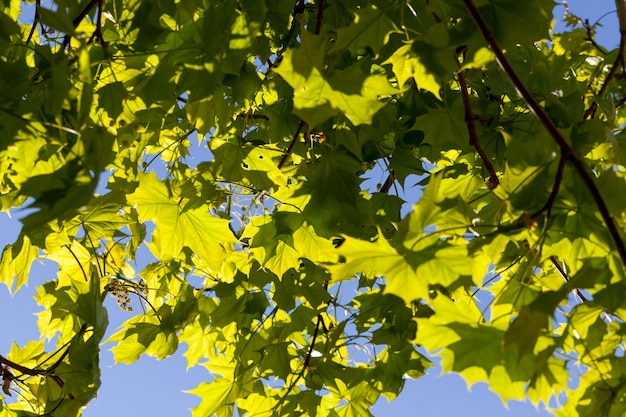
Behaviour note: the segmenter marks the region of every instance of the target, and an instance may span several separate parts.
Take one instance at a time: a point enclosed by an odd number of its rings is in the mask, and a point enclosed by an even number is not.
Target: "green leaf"
[[[390,34],[398,30],[392,20],[386,15],[385,11],[379,10],[373,4],[367,7],[358,9],[354,15],[354,22],[348,26],[337,31],[337,38],[333,45],[332,51],[339,51],[346,49],[355,54],[363,48],[371,48],[375,54],[378,54],[381,48],[388,42]]]
[[[41,23],[68,35],[75,35],[75,29],[71,19],[68,14],[61,11],[54,11],[41,7],[39,10],[39,16]]]
[[[136,191],[127,196],[129,203],[136,206],[140,221],[154,221],[155,227],[152,237],[151,251],[160,259],[167,260],[177,256],[184,246],[188,247],[212,267],[216,269],[228,250],[228,245],[237,242],[230,229],[228,220],[213,216],[209,213],[207,208],[198,208],[185,210],[181,201],[177,202],[169,193],[165,184],[158,179],[154,173],[140,175],[140,182]]]
[[[174,332],[168,331],[158,324],[144,321],[147,319],[141,318],[134,320],[129,320],[123,325],[123,329],[117,332],[107,339],[104,343],[108,343],[118,341],[117,345],[110,350],[114,353],[115,363],[125,363],[129,364],[138,360],[140,355],[144,353],[148,355],[153,356],[160,360],[172,354],[177,350],[178,344],[178,338]]]
[[[218,378],[214,381],[209,383],[202,383],[197,387],[188,392],[201,398],[200,404],[191,410],[194,417],[208,416],[215,415],[219,417],[232,415],[234,400],[239,394],[239,390],[234,381],[224,378]]]
[[[364,74],[358,65],[353,66],[328,78],[323,75],[324,51],[323,38],[303,32],[302,37],[302,42],[300,47],[296,49],[289,49],[284,53],[280,66],[274,70],[283,77],[294,89],[294,112],[305,120],[311,128],[317,126],[331,117],[341,112],[355,125],[370,123],[374,114],[386,104],[378,99],[393,94],[396,90],[391,87],[384,76]]]
[[[434,94],[437,98],[441,99],[440,93],[441,85],[437,80],[420,61],[420,57],[414,52],[411,46],[407,44],[394,51],[393,55],[385,62],[391,64],[400,88],[404,86],[409,79],[413,79],[418,88],[428,91]]]
[[[421,298],[428,298],[430,286],[437,284],[446,286],[454,284],[463,275],[471,275],[471,267],[463,259],[467,253],[465,246],[451,245],[436,238],[427,238],[417,247],[413,250],[400,253],[381,236],[373,242],[369,242],[347,237],[337,252],[346,259],[344,264],[329,267],[333,280],[337,281],[349,279],[357,273],[364,273],[370,275],[382,275],[386,280],[385,292],[397,295],[408,303]]]
[[[28,279],[32,262],[38,257],[38,250],[36,246],[32,245],[30,239],[24,235],[20,235],[17,242],[12,245],[6,245],[2,253],[2,257],[0,263],[0,272],[2,276],[2,281],[11,292],[15,293],[24,285],[28,283]]]
[[[15,343],[6,357],[18,363],[2,369],[4,394],[10,388],[15,400],[0,403],[0,416],[80,416],[100,389],[100,343],[107,330],[111,297],[129,318],[110,338],[116,362],[132,363],[145,354],[161,359],[177,353],[178,343],[186,343],[187,368],[200,364],[211,374],[193,393],[200,397],[195,416],[366,416],[382,394],[391,400],[401,393],[406,378],[423,377],[431,356],[441,355],[444,372],[460,374],[469,384],[484,382],[503,399],[524,399],[560,407],[561,416],[624,415],[626,364],[622,347],[626,330],[626,256],[620,248],[626,228],[626,180],[624,164],[626,110],[619,48],[607,49],[596,34],[600,23],[570,14],[553,26],[552,0],[479,0],[474,2],[487,27],[478,28],[471,2],[455,0],[392,2],[362,0],[320,1],[58,1],[39,10],[38,22],[23,22],[27,1],[2,0],[0,14],[0,209],[23,221],[16,243],[4,247],[0,264],[1,279],[12,292],[31,282],[30,267],[34,258],[55,269],[36,290],[38,337],[20,347]],[[496,54],[511,62],[517,79],[492,62]],[[528,90],[540,106],[530,106],[517,92]]]

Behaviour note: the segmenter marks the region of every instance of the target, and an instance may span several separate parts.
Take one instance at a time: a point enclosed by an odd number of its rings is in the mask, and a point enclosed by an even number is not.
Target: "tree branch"
[[[37,370],[25,367],[14,362],[0,355],[0,363],[18,371],[23,374],[32,376],[43,375],[48,371],[44,370]]]
[[[563,172],[567,162],[567,158],[566,155],[562,154],[559,163],[555,177],[555,181],[550,195],[547,201],[543,207],[536,213],[530,217],[535,218],[543,212],[547,210],[547,215],[545,216],[549,219],[551,216],[551,210],[558,194],[563,177]]]
[[[395,181],[395,177],[393,169],[389,169],[389,173],[379,192],[387,194]]]
[[[557,260],[554,256],[551,256],[550,259],[551,262],[555,268],[566,282],[569,282],[569,278],[567,274],[564,270],[559,264]],[[577,287],[575,290],[574,290],[576,294],[580,299],[583,302],[587,302],[588,300]]]
[[[559,131],[556,126],[519,77],[504,54],[487,24],[472,0],[463,0],[466,7],[486,41],[496,56],[497,62],[516,88],[517,92],[526,102],[529,108],[538,119],[559,147],[564,157],[569,160],[590,193],[592,198],[598,209],[621,259],[623,265],[626,266],[626,249],[606,204],[597,188],[589,171],[581,160]],[[620,31],[626,31],[626,19],[624,26],[620,23]],[[626,0],[617,0],[624,3],[624,14],[626,17]]]
[[[594,27],[595,25],[590,24],[588,19],[584,19],[583,26],[587,33],[587,37],[586,40],[591,43],[591,45],[599,51],[602,55],[606,55],[607,53],[608,52],[595,41],[593,31],[594,31]]]
[[[304,126],[307,125],[305,121],[301,119],[298,126],[296,133],[294,135],[292,140],[285,153],[281,159],[278,165],[278,169],[281,169],[292,150]],[[324,0],[320,0],[318,4],[318,11],[316,27],[315,34],[319,35],[323,21]],[[297,0],[293,10],[293,19],[298,14],[303,13],[304,9],[304,0]],[[293,28],[293,21],[290,30],[290,35],[291,35]],[[284,48],[285,50],[287,47],[287,43],[285,43]],[[277,54],[280,57],[282,50]],[[278,58],[273,62],[277,63]]]
[[[104,40],[102,36],[102,32],[101,28],[102,22],[102,16],[103,0],[98,0],[98,9],[96,17],[96,28],[87,43],[90,43],[95,40],[95,41],[99,42],[102,47],[106,49],[107,44]]]
[[[93,7],[102,0],[90,0],[90,2],[84,7],[76,18],[71,22],[76,29],[80,23],[89,13]],[[66,48],[69,44],[71,37],[70,35],[66,34],[63,41],[63,48]]]
[[[300,134],[302,129],[306,124],[307,123],[302,120],[300,120],[298,127],[295,134],[294,135],[291,142],[288,147],[285,153],[281,159],[278,165],[278,169],[281,169],[290,153],[291,153],[294,146]]]
[[[618,18],[620,34],[620,41],[618,54],[598,94],[598,97],[602,98],[607,90],[610,81],[614,76],[619,65],[624,69],[624,53],[626,34],[626,0],[615,0],[616,9]],[[594,116],[597,105],[597,101],[594,101],[584,115],[584,120]]]
[[[610,82],[613,78],[619,67],[623,68],[624,50],[624,37],[622,36],[620,40],[619,49],[618,54],[597,95],[600,99],[603,97],[607,90]],[[595,99],[590,106],[584,113],[583,119],[593,118],[598,105]]]
[[[499,185],[499,179],[492,164],[481,145],[478,139],[475,122],[476,116],[474,115],[469,96],[467,83],[459,59],[460,58],[457,51],[455,51],[455,57],[459,70],[457,76],[460,86],[465,113],[465,123],[466,121],[469,137],[469,142],[476,150],[490,176],[486,184],[491,191]]]
[[[319,1],[318,6],[318,10],[316,26],[315,34],[320,34],[323,21],[324,11],[324,0],[317,0]]]
[[[41,5],[41,0],[36,0],[35,5],[35,12],[33,22],[31,28],[31,29],[25,43],[28,44],[32,38],[33,35],[36,27],[39,21],[40,16],[40,12],[39,12]]]

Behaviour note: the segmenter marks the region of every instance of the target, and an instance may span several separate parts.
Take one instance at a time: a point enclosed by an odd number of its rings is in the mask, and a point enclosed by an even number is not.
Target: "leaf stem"
[[[571,163],[588,190],[602,217],[611,238],[618,252],[623,265],[626,266],[626,249],[606,204],[594,182],[590,172],[568,143],[550,118],[519,77],[499,46],[494,36],[480,12],[472,0],[463,0],[466,7],[486,41],[496,56],[496,61],[515,87],[516,91],[526,102],[528,106],[560,148],[563,156]],[[626,21],[623,27],[620,22],[620,30],[626,30]],[[626,15],[626,3],[625,6],[624,14]],[[619,0],[624,4],[624,0]]]
[[[71,248],[68,244],[63,245],[67,248],[76,261],[83,275],[86,282],[88,281],[88,277],[83,267],[78,258]]]
[[[196,127],[193,127],[174,141],[162,149],[153,156],[143,167],[143,172],[147,172],[147,170],[152,163],[161,155],[171,147],[178,144],[188,137],[193,133],[197,131]]]

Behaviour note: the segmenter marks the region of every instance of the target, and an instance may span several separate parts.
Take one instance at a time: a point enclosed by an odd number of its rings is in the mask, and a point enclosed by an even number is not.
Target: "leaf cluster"
[[[432,365],[426,351],[442,355],[444,371],[460,373],[468,383],[485,382],[505,400],[529,398],[536,404],[566,398],[556,414],[623,416],[626,375],[623,371],[626,203],[623,127],[626,122],[623,46],[608,52],[593,40],[593,26],[570,14],[565,33],[550,31],[553,1],[471,0],[296,0],[183,1],[95,0],[46,4],[4,0],[0,8],[0,209],[27,208],[19,240],[5,247],[0,262],[2,282],[14,292],[29,282],[30,265],[36,258],[58,264],[57,276],[37,289],[39,330],[57,348],[48,353],[42,338],[1,356],[4,395],[0,415],[76,416],[96,395],[100,382],[99,351],[108,327],[106,301],[113,298],[130,316],[108,340],[118,363],[133,363],[145,354],[161,359],[183,350],[189,367],[206,367],[208,380],[189,392],[201,398],[192,416],[365,416],[382,395],[391,400],[401,392],[406,378],[419,378]]]

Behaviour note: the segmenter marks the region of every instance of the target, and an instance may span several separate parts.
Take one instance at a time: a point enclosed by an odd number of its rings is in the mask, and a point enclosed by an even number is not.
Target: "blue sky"
[[[186,371],[186,361],[182,355],[185,349],[183,344],[177,354],[160,362],[145,356],[133,365],[114,365],[109,346],[103,346],[101,359],[102,385],[98,396],[84,412],[84,417],[107,417],[117,415],[145,415],[153,417],[165,417],[189,415],[188,409],[199,403],[197,397],[182,392],[193,388],[200,382],[210,380],[210,376],[204,368],[198,367]],[[447,417],[461,414],[467,417],[525,416],[550,416],[548,412],[536,409],[528,402],[510,402],[507,410],[497,396],[488,390],[484,384],[475,385],[469,392],[463,379],[455,375],[440,376],[440,369],[435,368],[424,377],[414,381],[407,381],[405,390],[392,404],[382,400],[372,409],[376,416],[402,416]],[[39,285],[54,278],[54,268],[34,264],[28,288],[22,290],[12,297],[4,287],[0,288],[0,304],[3,308],[0,317],[0,354],[6,355],[14,339],[20,346],[38,337],[35,313],[40,309],[31,296]],[[615,8],[612,0],[569,0],[569,7],[572,12],[593,22],[602,17],[603,26],[598,33],[598,42],[609,48],[617,47],[619,40],[616,13],[604,15]],[[1,243],[13,243],[19,232],[19,222],[0,212]],[[130,317],[129,313],[120,310],[113,299],[108,298],[107,305],[111,321],[109,335],[124,321]],[[554,14],[557,19],[562,17],[564,7],[558,6]]]

